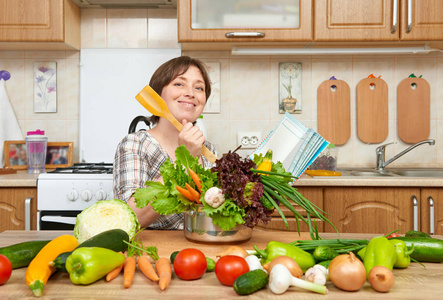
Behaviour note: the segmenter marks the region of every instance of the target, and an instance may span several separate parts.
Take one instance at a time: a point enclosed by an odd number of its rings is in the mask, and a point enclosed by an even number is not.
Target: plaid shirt
[[[160,167],[169,157],[157,141],[146,131],[139,131],[128,135],[118,144],[114,160],[113,172],[114,182],[114,196],[117,198],[127,202],[137,188],[143,188],[146,181],[156,181],[160,176]],[[183,214],[174,214],[172,215],[160,215],[154,223],[148,227],[152,229],[183,229],[183,224],[184,218]],[[213,145],[205,141],[205,145],[211,152],[215,153],[215,149]],[[203,163],[206,168],[212,167],[212,164],[203,156]]]

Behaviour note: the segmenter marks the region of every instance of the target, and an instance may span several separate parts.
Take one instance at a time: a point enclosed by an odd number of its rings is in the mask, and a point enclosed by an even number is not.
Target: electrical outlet
[[[255,148],[260,144],[262,140],[262,136],[260,132],[239,132],[238,135],[238,146],[242,145],[242,149],[251,149]]]

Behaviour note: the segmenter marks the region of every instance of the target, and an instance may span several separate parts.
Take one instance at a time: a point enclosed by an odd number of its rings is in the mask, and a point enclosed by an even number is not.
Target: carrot
[[[125,288],[129,288],[132,282],[134,275],[136,266],[136,262],[134,257],[130,256],[128,256],[125,261],[124,264],[124,286]]]
[[[123,268],[123,264],[121,264],[121,265],[117,267],[111,271],[106,275],[106,281],[108,282],[112,280],[118,276]]]
[[[138,266],[139,268],[146,277],[151,280],[156,282],[159,281],[159,278],[154,268],[149,260],[147,256],[142,256],[138,258]]]
[[[186,189],[179,186],[176,186],[176,189],[187,199],[193,202],[195,202],[194,198],[193,197],[189,191],[189,190]]]
[[[193,188],[187,183],[185,183],[185,185],[188,191],[189,191],[193,198],[194,202],[198,203],[199,204],[201,203],[200,198],[200,193]]]
[[[172,270],[171,265],[169,259],[165,258],[160,258],[156,261],[155,265],[159,278],[159,286],[161,290],[165,290],[169,284],[171,280],[172,276]]]
[[[189,167],[188,170],[189,174],[196,185],[199,192],[202,193],[202,182],[198,175],[191,169]]]

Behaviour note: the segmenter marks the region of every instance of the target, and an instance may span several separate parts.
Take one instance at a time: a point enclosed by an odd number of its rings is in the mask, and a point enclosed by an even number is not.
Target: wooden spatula
[[[168,108],[164,100],[147,84],[140,93],[135,97],[139,103],[154,115],[165,118],[169,121],[180,131],[182,130],[183,126],[171,113]],[[202,148],[202,155],[208,159],[211,163],[215,162],[217,158],[208,148],[203,145]]]

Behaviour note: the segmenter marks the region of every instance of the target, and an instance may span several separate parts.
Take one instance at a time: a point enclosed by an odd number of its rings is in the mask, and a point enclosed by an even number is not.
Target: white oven
[[[71,230],[74,228],[76,217],[82,210],[100,200],[113,199],[113,185],[112,164],[98,163],[100,164],[82,163],[66,168],[57,169],[51,172],[40,174],[37,181],[37,230]]]

